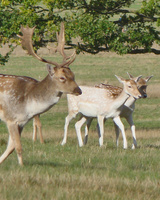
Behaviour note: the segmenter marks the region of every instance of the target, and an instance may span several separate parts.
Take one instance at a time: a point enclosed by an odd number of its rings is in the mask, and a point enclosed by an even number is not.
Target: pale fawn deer
[[[131,96],[130,96],[128,100],[126,101],[120,114],[120,117],[125,118],[129,124],[130,126],[131,131],[133,140],[132,149],[134,149],[137,147],[137,143],[135,130],[135,126],[133,120],[133,113],[135,109],[135,105],[136,99]],[[141,94],[141,98],[147,98],[147,83],[153,76],[154,75],[143,78],[140,78],[137,84],[138,89]],[[87,143],[89,127],[90,127],[92,119],[86,119],[88,120],[87,125],[87,127],[85,127],[85,133],[84,144],[86,144]],[[119,128],[114,122],[115,127],[116,137],[116,144],[118,147],[119,135]],[[114,90],[115,96],[117,91],[117,96],[122,90],[122,88],[118,87],[113,87],[112,90]],[[97,87],[109,89],[107,88],[110,87],[110,85],[104,84],[99,84],[101,85],[97,85]],[[128,73],[129,77],[135,79],[132,75]],[[119,88],[118,90],[116,89]],[[98,130],[99,132],[99,129]]]
[[[120,114],[120,117],[125,118],[129,124],[130,126],[133,139],[132,149],[134,149],[138,146],[137,145],[135,130],[135,126],[133,120],[133,115],[132,117],[133,111],[134,113],[136,99],[131,96],[130,96],[128,100],[125,103]],[[145,78],[140,78],[137,83],[137,85],[138,89],[141,94],[141,98],[147,98],[147,94],[146,92],[147,86],[147,82],[154,76],[149,76]],[[118,96],[122,91],[122,88],[120,87],[110,85],[106,84],[99,84],[101,85],[97,85],[94,87],[103,88],[109,90],[114,96]],[[84,144],[86,144],[88,140],[88,132],[93,118],[89,117],[83,117],[79,123],[82,126],[85,122],[86,120],[85,133]],[[116,143],[118,147],[119,133],[119,129],[123,131],[124,129],[123,123],[121,128],[119,128],[114,122],[115,127],[116,137]],[[64,134],[64,138],[62,144],[63,146],[66,142],[67,138],[67,133],[68,125],[65,130],[66,132],[66,134]],[[130,78],[135,79],[132,75],[128,74]],[[97,125],[98,131],[98,132],[100,135],[99,128]],[[105,122],[105,119],[104,120]]]
[[[104,123],[104,119],[113,118],[113,120],[117,126],[121,129],[123,138],[123,148],[126,149],[127,147],[127,142],[123,125],[121,121],[119,116],[127,99],[131,96],[136,99],[140,98],[142,96],[141,95],[137,87],[137,83],[141,76],[138,77],[134,79],[132,77],[130,80],[121,78],[122,77],[117,77],[120,82],[123,83],[123,89],[119,95],[115,95],[113,91],[109,89],[109,90],[102,88],[90,87],[84,86],[80,86],[80,87],[82,91],[82,95],[75,97],[72,95],[67,94],[68,106],[68,114],[65,120],[64,133],[64,138],[62,142],[62,145],[66,144],[68,126],[70,121],[79,113],[81,113],[82,117],[75,125],[77,135],[79,144],[79,146],[83,146],[83,143],[81,135],[81,127],[86,120],[87,119],[93,118],[97,117],[100,133],[99,131],[99,143],[101,147],[103,145]]]
[[[26,48],[29,54],[35,57],[39,60],[43,62],[51,64],[55,66],[54,68],[47,64],[48,75],[41,81],[37,81],[29,77],[9,75],[0,74],[0,119],[5,122],[8,128],[9,136],[7,148],[0,158],[0,164],[16,149],[19,164],[23,166],[22,151],[22,147],[21,143],[20,138],[23,128],[27,122],[35,116],[42,113],[46,112],[48,110],[58,102],[63,93],[68,93],[76,95],[80,95],[82,93],[80,89],[75,81],[73,73],[68,66],[70,64],[74,61],[75,57],[75,53],[73,58],[60,64],[56,62],[46,60],[38,56],[34,51],[32,44],[32,36],[35,28],[24,28],[22,25],[21,30],[24,36],[20,36],[22,40],[22,46]]]

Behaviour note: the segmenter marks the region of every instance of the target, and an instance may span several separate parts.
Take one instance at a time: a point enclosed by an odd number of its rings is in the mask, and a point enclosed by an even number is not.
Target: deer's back
[[[95,117],[99,114],[104,114],[108,110],[110,109],[109,104],[113,102],[115,99],[115,97],[111,95],[111,93],[105,89],[101,88],[92,87],[84,86],[80,86],[81,91],[82,89],[82,94],[78,96],[68,95],[67,94],[68,102],[68,106],[69,112],[80,112],[84,115],[89,116],[95,116]]]

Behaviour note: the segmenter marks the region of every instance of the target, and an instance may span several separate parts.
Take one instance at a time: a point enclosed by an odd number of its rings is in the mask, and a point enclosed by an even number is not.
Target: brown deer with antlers
[[[51,61],[46,60],[38,56],[34,51],[32,44],[32,36],[35,28],[24,28],[22,25],[21,30],[24,36],[20,36],[22,40],[22,46],[26,48],[29,54],[41,61],[55,66],[54,68],[49,65],[47,65],[48,74],[42,81],[38,81],[29,77],[21,76],[8,75],[0,74],[0,116],[1,120],[5,122],[8,128],[9,134],[9,138],[7,147],[5,151],[0,158],[0,164],[16,149],[19,164],[23,166],[22,153],[22,147],[21,143],[20,138],[24,125],[31,119],[35,116],[45,112],[48,110],[58,102],[63,93],[68,93],[76,95],[81,95],[81,90],[75,81],[73,72],[70,70],[69,66],[75,59],[75,52],[72,56],[68,61],[63,51],[62,52],[64,59],[62,64],[58,64],[57,62]],[[64,40],[64,25],[62,22],[61,28],[62,40]]]

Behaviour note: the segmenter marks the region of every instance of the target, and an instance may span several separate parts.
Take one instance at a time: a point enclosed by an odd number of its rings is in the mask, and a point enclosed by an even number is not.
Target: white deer
[[[132,149],[134,149],[138,146],[137,145],[135,130],[135,126],[133,120],[133,111],[134,113],[136,99],[131,96],[130,96],[128,100],[126,101],[120,114],[120,117],[125,118],[129,124],[131,129],[133,140]],[[141,98],[147,98],[147,94],[146,92],[147,86],[147,82],[154,76],[149,76],[145,78],[140,78],[137,83],[137,85],[138,89],[142,96]],[[87,144],[88,138],[88,132],[93,118],[89,117],[84,117],[83,115],[83,119],[81,116],[81,121],[78,123],[82,126],[85,122],[86,120],[85,133],[84,144]],[[113,94],[116,96],[117,96],[122,92],[122,88],[115,86],[105,84],[101,84],[96,86],[96,87],[103,88],[108,90]],[[118,147],[119,131],[119,127],[114,122],[116,134],[116,143]],[[68,125],[66,129],[65,128],[66,134],[66,136],[64,133],[64,138],[62,144],[63,146],[66,142],[67,138],[67,135]],[[130,78],[136,79],[131,75],[129,73]],[[121,131],[122,130],[124,130],[124,127],[122,123]],[[100,134],[99,130],[99,126],[98,129],[98,133]],[[68,124],[69,126],[69,123]]]
[[[130,96],[128,100],[126,101],[120,114],[120,117],[125,118],[129,124],[130,126],[133,139],[132,149],[135,149],[137,146],[136,135],[135,130],[135,126],[133,120],[133,113],[135,109],[135,105],[136,99],[131,96]],[[147,94],[146,91],[147,87],[147,83],[153,76],[154,75],[144,78],[140,78],[137,83],[137,85],[138,89],[141,94],[141,98],[147,98]],[[96,86],[96,87],[110,89],[108,90],[112,90],[112,93],[113,91],[115,95],[119,95],[120,92],[121,94],[122,88],[114,86],[112,86],[105,84],[101,84]],[[85,133],[84,144],[87,144],[88,136],[88,132],[93,118],[87,118],[87,124],[85,128]],[[119,133],[119,128],[114,122],[115,127],[116,137],[116,143],[118,147]],[[131,74],[128,74],[130,78],[135,79]],[[99,127],[98,130],[99,132]]]
[[[48,110],[58,102],[63,93],[68,93],[76,95],[80,95],[81,91],[74,79],[74,73],[69,69],[68,65],[72,63],[76,57],[74,53],[74,58],[64,62],[61,65],[53,61],[48,61],[40,57],[34,52],[32,44],[32,36],[35,28],[28,28],[21,27],[21,32],[23,33],[22,40],[22,46],[26,48],[29,54],[34,56],[39,60],[43,62],[51,64],[55,66],[54,68],[49,65],[47,66],[48,74],[42,81],[37,81],[29,77],[9,75],[0,74],[0,119],[5,122],[8,128],[9,134],[9,138],[7,147],[5,151],[0,158],[0,164],[16,149],[19,164],[23,166],[22,153],[22,147],[21,143],[20,138],[23,128],[27,122],[35,116],[42,113],[46,112]],[[64,27],[63,23],[61,27]]]
[[[64,133],[64,138],[62,142],[62,146],[66,143],[67,137],[67,132],[69,123],[78,113],[82,113],[82,118],[75,125],[77,135],[79,144],[79,146],[83,146],[83,143],[80,130],[86,119],[90,119],[97,117],[98,122],[99,126],[99,143],[101,147],[103,145],[104,123],[104,119],[113,118],[114,123],[121,129],[123,140],[123,148],[126,149],[127,147],[127,141],[126,139],[124,127],[121,121],[119,116],[123,108],[125,103],[130,96],[131,96],[135,99],[137,99],[141,97],[141,95],[138,89],[136,84],[141,77],[141,76],[138,77],[134,79],[132,78],[129,80],[121,78],[116,76],[121,83],[123,83],[123,89],[119,95],[115,94],[113,90],[101,88],[82,86],[80,86],[80,87],[82,91],[82,95],[75,97],[72,95],[67,94],[68,106],[68,114],[65,120]]]

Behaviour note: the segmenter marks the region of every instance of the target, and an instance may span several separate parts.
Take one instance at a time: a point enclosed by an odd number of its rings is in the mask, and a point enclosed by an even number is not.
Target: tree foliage
[[[95,54],[101,51],[113,51],[121,54],[143,52],[151,52],[158,53],[160,52],[152,47],[154,43],[159,44],[160,42],[159,30],[160,22],[160,0],[145,0],[141,1],[129,0],[13,0],[2,0],[0,4],[0,42],[1,46],[6,43],[10,44],[11,51],[4,55],[0,55],[0,60],[1,64],[5,63],[8,59],[10,54],[13,50],[15,44],[19,45],[19,40],[16,36],[19,32],[21,24],[22,25],[36,26],[35,33],[33,38],[35,47],[37,49],[45,45],[49,42],[54,42],[56,38],[56,31],[58,31],[60,22],[64,20],[66,31],[66,39],[68,46],[76,48],[77,52],[83,51]],[[134,5],[138,2],[140,7],[134,10]]]

